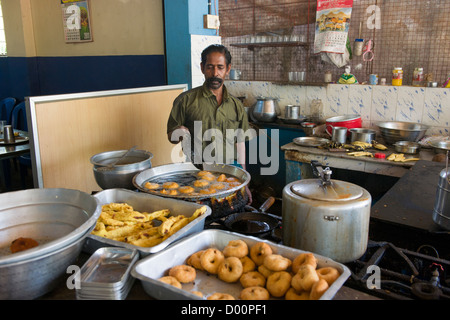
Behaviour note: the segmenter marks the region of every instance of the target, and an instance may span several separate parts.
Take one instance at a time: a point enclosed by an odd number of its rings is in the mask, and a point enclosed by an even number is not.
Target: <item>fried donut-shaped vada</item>
[[[203,298],[203,293],[199,291],[189,291],[192,293],[195,295],[196,295],[201,298]]]
[[[319,281],[319,277],[315,269],[310,265],[305,265],[301,267],[300,267],[299,271],[293,276],[291,284],[294,289],[298,291],[310,291],[314,283],[315,283]]]
[[[265,287],[266,282],[266,278],[260,273],[257,271],[249,271],[251,272],[243,273],[239,280],[240,280],[241,285],[245,288],[250,287],[260,286],[261,287]]]
[[[160,281],[167,284],[171,285],[177,288],[182,289],[182,285],[181,284],[175,277],[171,276],[166,276],[159,278],[159,282]]]
[[[278,271],[269,276],[266,283],[266,287],[270,294],[275,297],[280,297],[284,296],[291,286],[291,283],[292,277],[288,272],[284,271]]]
[[[161,186],[157,183],[146,182],[144,185],[145,188],[152,190],[158,189]]]
[[[197,180],[193,182],[193,185],[196,187],[201,188],[205,187],[209,185],[209,182],[205,180],[200,179],[202,180]]]
[[[323,279],[321,279],[318,281],[312,286],[310,294],[310,300],[317,300],[328,290],[329,286],[327,282]]]
[[[292,263],[292,269],[293,273],[297,273],[300,267],[301,266],[305,264],[309,264],[313,266],[314,268],[314,270],[317,266],[317,260],[314,255],[315,254],[309,253],[301,253],[303,254],[299,254],[296,258],[295,257]]]
[[[210,174],[208,175],[201,176],[203,177],[201,178],[208,181],[212,181],[216,180],[216,177],[214,175]]]
[[[256,287],[248,287],[243,289],[240,294],[240,299],[245,300],[268,300],[270,296],[269,292],[266,288],[258,286],[254,286]]]
[[[220,174],[217,179],[218,182],[222,182],[226,181],[227,178],[225,174]]]
[[[252,246],[250,250],[250,257],[256,264],[258,266],[262,265],[264,261],[264,258],[269,255],[272,254],[272,250],[270,246],[267,243],[263,242],[258,242]]]
[[[201,255],[203,254],[204,250],[201,250],[194,253],[190,256],[189,257],[186,262],[188,265],[194,267],[194,268],[199,270],[203,270],[203,268],[201,264]]]
[[[223,254],[227,257],[234,257],[241,258],[248,255],[248,245],[242,240],[231,240],[231,242],[230,240],[225,248],[224,247]]]
[[[189,186],[181,186],[183,187],[178,188],[178,190],[180,193],[187,194],[193,193],[196,190],[193,187]]]
[[[219,266],[217,272],[219,280],[220,279],[228,283],[232,283],[237,281],[241,278],[243,268],[242,265],[241,261],[236,257],[226,257]]]
[[[256,267],[256,265],[253,260],[252,260],[247,256],[245,256],[239,259],[241,260],[243,267],[243,273],[250,272],[250,271],[254,271]]]
[[[201,194],[211,194],[216,193],[216,190],[213,188],[204,188],[206,189],[202,189],[198,192]]]
[[[316,270],[317,273],[320,279],[324,279],[328,283],[329,287],[340,275],[339,271],[335,268],[331,267],[324,267]]]
[[[180,283],[189,283],[194,281],[196,277],[196,272],[194,268],[190,266],[186,265],[177,265],[179,266],[172,267],[169,271],[169,276],[175,277]]]
[[[259,266],[257,270],[265,277],[267,278],[275,272],[276,271],[272,271],[267,268],[263,265]]]
[[[285,299],[288,300],[309,300],[310,298],[310,292],[304,291],[298,292],[292,287],[286,292],[285,297]]]
[[[205,175],[211,175],[212,173],[208,171],[203,170],[201,171],[200,171],[196,174],[200,177],[201,177]]]
[[[10,246],[10,250],[13,254],[14,253],[30,249],[39,245],[39,243],[35,240],[31,238],[25,238],[21,237],[12,241],[12,242]]]
[[[221,190],[225,188],[225,185],[221,183],[213,183],[212,185],[211,183],[211,188],[218,189],[216,190]]]
[[[178,194],[177,190],[173,189],[169,190],[165,189],[163,189],[159,192],[162,194],[171,195],[176,195]]]
[[[215,293],[211,295],[206,299],[209,300],[235,300],[235,299],[232,295],[225,293]]]
[[[178,183],[174,182],[167,182],[163,183],[162,187],[166,189],[175,189],[179,187]]]
[[[220,250],[213,248],[209,248],[204,251],[201,256],[201,265],[205,271],[206,271],[212,274],[217,274],[219,266],[223,261],[225,258],[223,254]]]
[[[263,264],[265,267],[272,271],[283,271],[289,268],[292,264],[291,260],[280,255],[276,254],[272,254],[265,257]]]

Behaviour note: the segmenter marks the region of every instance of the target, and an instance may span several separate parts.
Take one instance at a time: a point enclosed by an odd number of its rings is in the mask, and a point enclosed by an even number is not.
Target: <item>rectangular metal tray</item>
[[[198,251],[212,247],[222,250],[231,240],[242,239],[250,246],[258,242],[266,242],[271,246],[275,253],[280,254],[290,259],[294,259],[298,255],[304,251],[273,243],[269,241],[254,237],[241,235],[233,232],[212,229],[210,230],[205,230],[181,240],[163,251],[147,257],[137,262],[132,269],[131,274],[135,278],[140,280],[146,293],[154,298],[162,300],[202,299],[189,291],[200,291],[205,298],[213,293],[218,292],[231,294],[237,299],[243,287],[238,283],[226,283],[214,276],[208,275],[204,272],[197,272],[197,276],[194,283],[184,284],[182,290],[157,280],[161,277],[167,275],[167,272],[171,267],[182,264],[186,264],[186,259],[192,254]],[[327,266],[336,268],[341,273],[340,277],[336,280],[322,296],[320,300],[331,300],[342,286],[351,274],[350,270],[344,265],[322,256],[314,254],[318,261],[318,268]]]
[[[164,209],[169,209],[172,215],[177,215],[181,214],[189,218],[195,211],[203,206],[193,202],[179,200],[161,197],[141,192],[136,192],[124,189],[108,189],[93,195],[98,201],[99,206],[111,203],[126,203],[132,206],[136,211],[145,212],[151,212]],[[156,246],[150,247],[141,247],[118,241],[109,239],[91,234],[90,233],[87,237],[82,251],[93,254],[98,249],[104,247],[122,247],[130,249],[137,249],[142,257],[161,251],[173,242],[191,234],[199,232],[204,229],[205,220],[207,216],[211,215],[211,208],[208,206],[205,213],[165,240]]]

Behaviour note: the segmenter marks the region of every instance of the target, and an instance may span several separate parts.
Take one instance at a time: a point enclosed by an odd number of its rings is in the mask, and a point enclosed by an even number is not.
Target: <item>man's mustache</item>
[[[223,83],[223,79],[215,77],[211,77],[213,78],[208,78],[207,81],[208,83],[217,82],[221,84]]]

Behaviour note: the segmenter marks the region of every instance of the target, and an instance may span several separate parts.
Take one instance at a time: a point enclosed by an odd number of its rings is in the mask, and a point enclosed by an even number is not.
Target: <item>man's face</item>
[[[206,65],[201,64],[201,69],[205,77],[207,85],[210,89],[219,89],[222,85],[226,77],[229,73],[231,68],[230,64],[227,68],[225,55],[218,52],[212,52],[207,56]]]

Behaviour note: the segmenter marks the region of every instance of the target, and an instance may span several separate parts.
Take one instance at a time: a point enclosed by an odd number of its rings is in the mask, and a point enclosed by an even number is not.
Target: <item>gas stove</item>
[[[351,277],[347,280],[346,285],[355,289],[360,290],[385,299],[396,299],[407,300],[412,299],[435,300],[450,300],[450,261],[439,258],[439,253],[433,247],[426,245],[420,246],[416,252],[405,249],[399,248],[388,242],[379,242],[369,241],[367,250],[363,256],[359,259],[350,263],[346,264],[352,272]],[[434,252],[434,256],[421,253],[419,252],[423,249]]]

